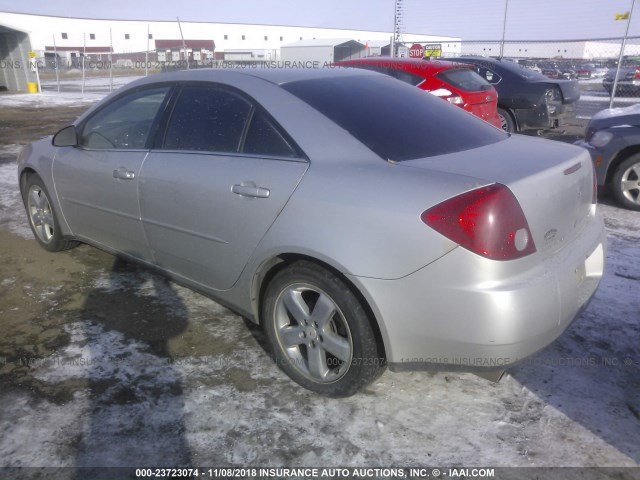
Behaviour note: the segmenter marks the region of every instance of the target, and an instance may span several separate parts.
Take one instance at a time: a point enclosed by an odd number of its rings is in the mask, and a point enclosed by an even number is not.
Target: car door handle
[[[268,198],[270,195],[270,190],[266,188],[262,187],[253,186],[247,185],[236,184],[232,186],[231,191],[234,193],[242,196],[258,198]]]
[[[135,172],[127,170],[125,167],[121,167],[113,171],[113,177],[117,179],[130,180],[134,179],[135,177]]]

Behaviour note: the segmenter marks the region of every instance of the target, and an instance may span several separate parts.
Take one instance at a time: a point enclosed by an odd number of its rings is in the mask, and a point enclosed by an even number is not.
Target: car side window
[[[413,73],[400,70],[392,70],[390,75],[399,80],[409,84],[413,86],[416,86],[425,81],[425,78],[422,77]]]
[[[476,71],[480,74],[479,75],[493,85],[498,84],[501,80],[501,76],[489,69],[485,67],[477,67]]]
[[[350,65],[352,67],[373,71],[394,77],[399,80],[414,86],[416,86],[425,81],[425,78],[410,72],[380,65],[362,64]]]
[[[100,110],[86,121],[82,127],[78,142],[79,146],[91,149],[142,149],[146,147],[153,123],[169,91],[170,86],[140,90],[119,98]]]
[[[243,153],[262,155],[288,157],[299,157],[301,156],[290,140],[274,125],[264,112],[260,110],[256,110],[253,115],[245,139],[243,149]]]
[[[170,119],[165,136],[163,148],[167,149],[222,152],[238,152],[241,140],[252,106],[248,101],[236,94],[227,90],[213,86],[187,85],[182,89]]]

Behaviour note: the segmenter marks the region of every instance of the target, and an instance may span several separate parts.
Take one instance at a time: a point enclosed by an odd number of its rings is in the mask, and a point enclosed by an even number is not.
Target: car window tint
[[[472,70],[467,68],[463,68],[459,69],[448,69],[437,74],[436,77],[461,90],[468,92],[479,92],[489,90],[492,88],[489,82],[482,78],[479,74]]]
[[[530,69],[524,67],[524,66],[510,62],[501,62],[500,67],[510,73],[526,79],[539,80],[545,79],[544,75],[540,73]],[[551,64],[554,69],[557,65]],[[542,65],[538,65],[542,68]]]
[[[425,78],[410,72],[407,72],[402,70],[390,69],[390,75],[397,79],[414,86],[416,86],[425,81]]]
[[[117,99],[100,110],[86,121],[79,136],[79,145],[90,149],[142,149],[146,146],[153,122],[170,88],[164,87],[141,90],[124,96]]]
[[[177,101],[169,123],[165,137],[164,148],[169,149],[226,152],[238,152],[240,142],[251,108],[251,104],[243,98],[229,91],[217,87],[205,86],[187,85],[183,89]]]
[[[480,77],[484,79],[491,84],[495,85],[501,81],[501,76],[489,69],[484,67],[477,67],[477,71]]]
[[[427,95],[421,90],[383,76],[364,76],[336,77],[296,81],[281,85],[284,89],[298,97],[323,114],[385,160],[400,161],[458,152],[498,142],[509,137],[505,133],[459,108],[431,95]]]
[[[296,150],[286,138],[284,134],[279,131],[267,117],[265,113],[259,110],[256,110],[251,120],[244,143],[243,152],[250,154],[289,157],[298,157],[300,156]]]
[[[347,65],[347,66],[362,69],[373,71],[391,76],[406,83],[416,86],[425,81],[425,78],[415,74],[401,70],[396,69],[386,65],[358,64]]]

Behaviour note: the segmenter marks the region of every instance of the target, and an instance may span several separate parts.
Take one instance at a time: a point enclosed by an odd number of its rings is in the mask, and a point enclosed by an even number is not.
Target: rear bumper
[[[517,118],[520,130],[535,129],[552,129],[569,124],[571,120],[575,118],[575,103],[568,104],[556,103],[549,104],[543,103],[534,109],[522,109],[514,110]]]
[[[606,251],[604,226],[599,213],[592,217],[577,239],[546,260],[535,262],[528,261],[498,262],[488,260],[459,247],[428,266],[402,279],[386,280],[356,277],[351,278],[361,289],[380,322],[388,362],[391,370],[458,370],[475,372],[505,369],[540,350],[560,336],[588,303],[595,292],[602,276]]]

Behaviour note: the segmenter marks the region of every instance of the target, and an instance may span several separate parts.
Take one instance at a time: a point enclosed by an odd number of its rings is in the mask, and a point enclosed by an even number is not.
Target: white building
[[[589,60],[610,58],[617,59],[621,44],[619,39],[610,41],[602,40],[597,40],[550,42],[505,42],[503,56],[511,58],[535,58],[576,59]],[[500,56],[500,42],[462,42],[459,51],[465,55]],[[627,42],[625,49],[625,55],[640,55],[640,46],[635,38]]]
[[[45,52],[52,54],[54,50],[65,59],[72,59],[87,54],[102,56],[111,52],[124,54],[138,52],[155,51],[155,39],[182,39],[178,21],[134,21],[85,19],[0,12],[0,84],[17,91],[24,91],[26,82],[31,81],[28,65],[29,52],[34,52],[39,57],[43,57]],[[379,45],[390,42],[392,32],[266,25],[222,23],[181,22],[182,32],[185,40],[201,41],[213,41],[215,45],[213,58],[223,60],[280,60],[281,47],[302,40],[310,40],[343,38],[364,44]],[[460,42],[457,38],[404,34],[404,42],[443,43]],[[187,47],[187,56],[194,61],[196,56],[207,57],[208,53],[198,50],[192,51]],[[163,51],[165,59],[176,56],[173,49]]]

